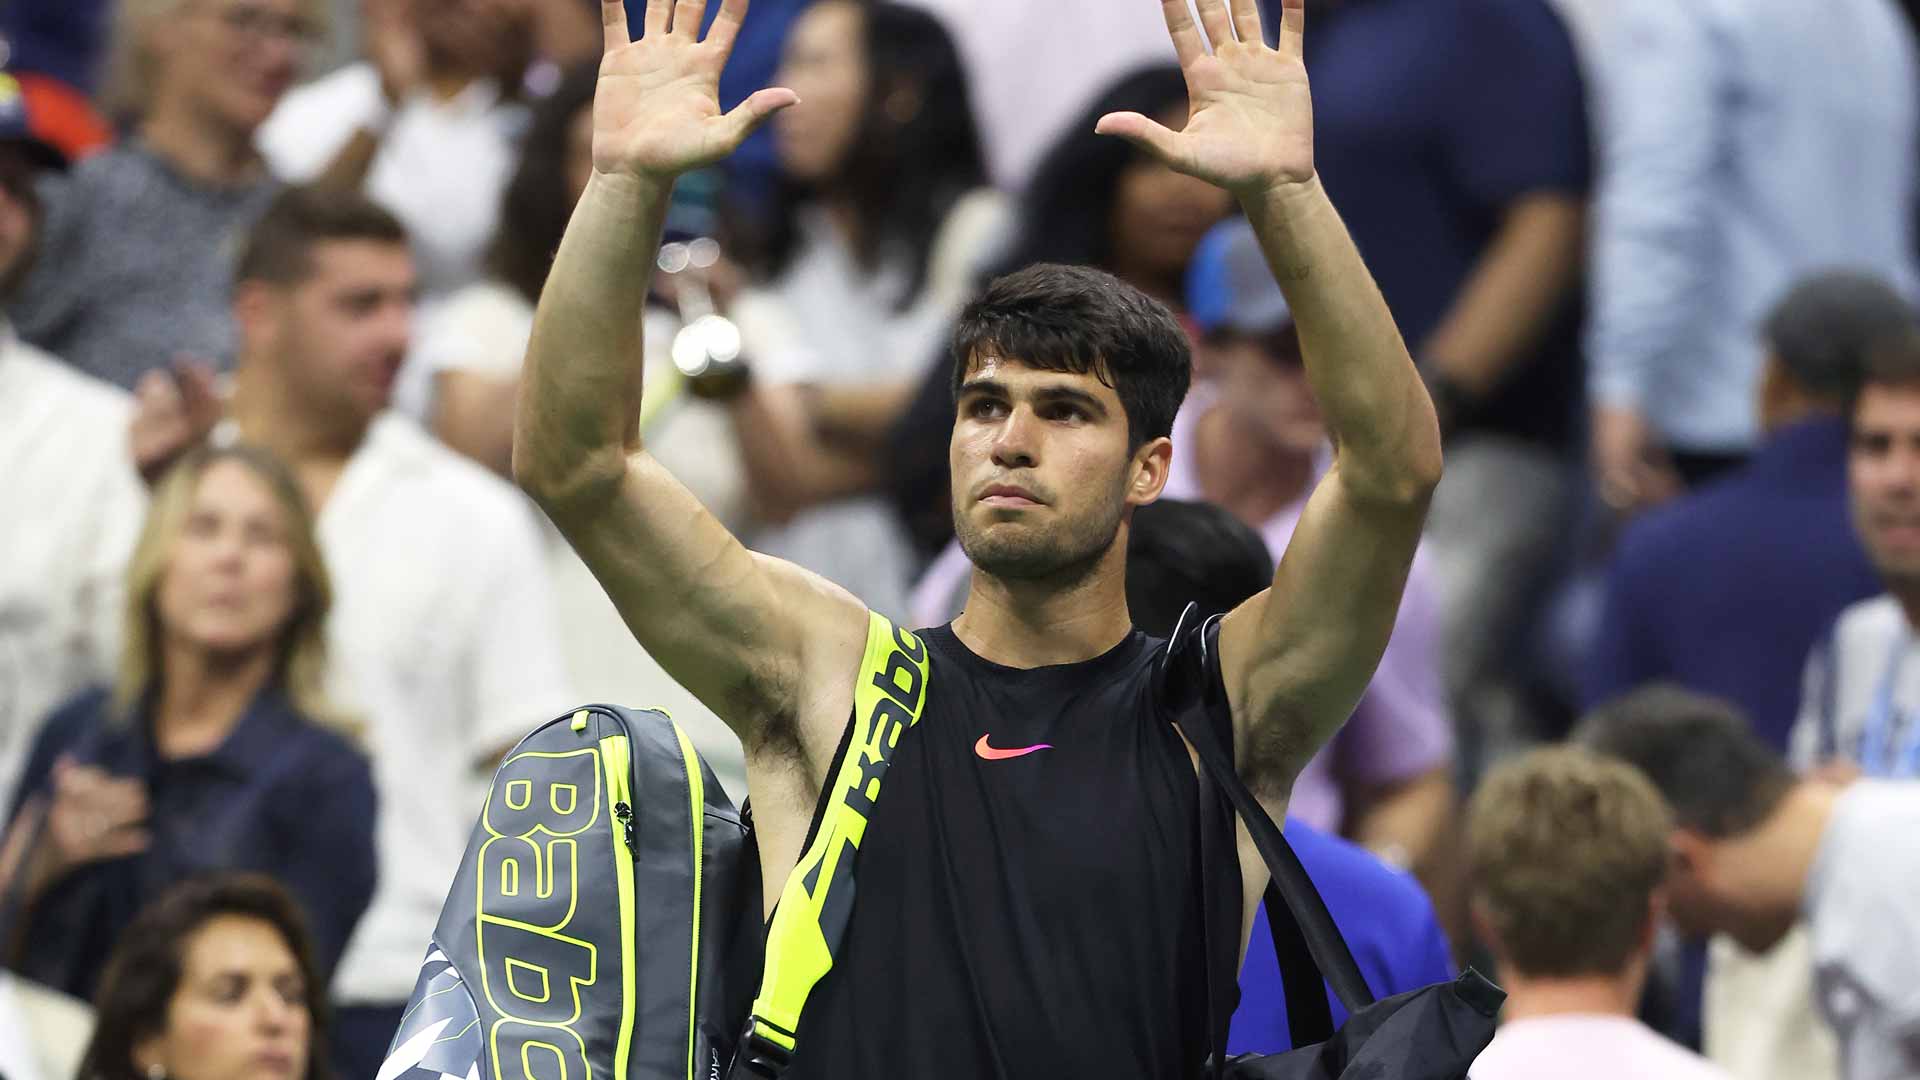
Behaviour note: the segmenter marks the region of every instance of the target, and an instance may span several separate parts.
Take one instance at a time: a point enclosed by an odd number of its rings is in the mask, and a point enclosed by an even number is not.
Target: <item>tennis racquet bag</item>
[[[922,712],[927,672],[925,645],[875,614],[850,719],[795,870],[784,885],[773,920],[764,923],[762,881],[750,810],[737,810],[686,734],[665,712],[598,705],[583,707],[541,725],[518,744],[495,774],[379,1080],[770,1080],[785,1071],[806,997],[830,968],[853,906],[855,857],[896,743]]]

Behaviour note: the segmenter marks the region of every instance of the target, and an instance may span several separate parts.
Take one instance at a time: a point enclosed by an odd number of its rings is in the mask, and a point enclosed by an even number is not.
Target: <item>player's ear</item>
[[[1132,454],[1127,495],[1128,504],[1136,506],[1150,504],[1159,498],[1167,483],[1173,447],[1170,438],[1162,437],[1147,441]]]

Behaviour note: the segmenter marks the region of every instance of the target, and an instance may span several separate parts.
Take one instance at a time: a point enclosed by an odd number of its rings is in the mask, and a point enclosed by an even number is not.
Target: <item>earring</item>
[[[168,1075],[165,1066],[159,1062],[155,1062],[146,1068],[145,1073],[147,1080],[167,1080]]]

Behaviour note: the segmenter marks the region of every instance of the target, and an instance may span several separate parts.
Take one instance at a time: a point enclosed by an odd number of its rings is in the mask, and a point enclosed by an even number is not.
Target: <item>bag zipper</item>
[[[700,1080],[695,1058],[698,1021],[702,902],[704,871],[704,783],[700,761],[689,737],[677,722],[672,723],[679,744],[687,774],[690,811],[693,870],[692,927],[689,962],[689,1005],[687,1063],[689,1080]]]
[[[625,733],[603,737],[599,741],[600,756],[607,783],[610,831],[618,895],[621,933],[622,1011],[612,1080],[626,1080],[629,1067],[630,1047],[634,1022],[635,964],[635,903],[633,818],[630,772],[630,743]]]

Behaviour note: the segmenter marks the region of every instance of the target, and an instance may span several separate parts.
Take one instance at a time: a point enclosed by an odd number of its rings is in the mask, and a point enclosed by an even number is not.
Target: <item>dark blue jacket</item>
[[[1851,527],[1846,490],[1847,431],[1842,419],[1807,420],[1769,435],[1746,467],[1684,499],[1646,514],[1623,536],[1609,574],[1600,628],[1587,666],[1586,703],[1592,706],[1655,679],[1734,701],[1746,711],[1760,735],[1784,753],[1800,701],[1802,676],[1809,652],[1846,606],[1883,590]]]
[[[36,737],[9,819],[16,822],[27,798],[50,793],[52,767],[62,755],[144,783],[149,797],[151,846],[139,855],[82,866],[57,882],[24,915],[30,919],[20,971],[31,978],[88,999],[118,935],[141,906],[175,882],[203,872],[243,870],[269,874],[288,888],[306,912],[322,973],[330,973],[373,893],[376,871],[374,841],[376,801],[369,761],[345,739],[304,719],[277,688],[261,692],[223,744],[204,756],[161,760],[152,746],[146,709],[131,723],[115,722],[109,693],[98,688],[81,694],[51,715]]]

